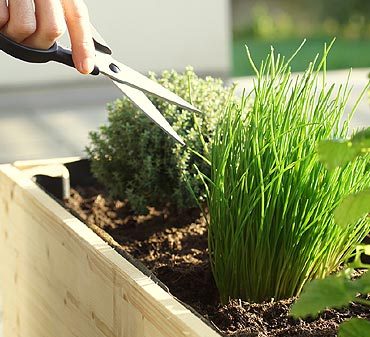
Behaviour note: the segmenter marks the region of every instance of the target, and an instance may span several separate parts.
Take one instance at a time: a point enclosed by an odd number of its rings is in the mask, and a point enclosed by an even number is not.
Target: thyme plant
[[[199,197],[206,193],[193,164],[199,165],[209,175],[209,167],[188,149],[192,148],[204,155],[209,151],[210,141],[215,130],[219,111],[226,105],[232,88],[225,87],[221,80],[210,77],[203,79],[198,77],[190,67],[183,73],[178,73],[174,71],[166,71],[157,77],[152,73],[150,77],[185,99],[191,101],[202,112],[197,114],[187,111],[156,97],[151,97],[152,102],[160,111],[186,143],[187,147],[180,146],[151,121],[126,98],[119,99],[108,106],[108,123],[97,130],[90,133],[90,144],[87,148],[88,155],[92,162],[92,171],[96,178],[106,187],[112,196],[122,199],[128,199],[132,208],[139,212],[146,212],[146,206],[156,206],[169,202],[178,208],[196,206],[196,202],[189,191],[185,182],[189,183]]]
[[[343,138],[347,137],[350,115],[343,124],[341,121],[350,91],[347,83],[338,87],[327,85],[325,81],[326,60],[330,47],[324,49],[323,59],[316,58],[304,73],[294,78],[289,67],[290,59],[286,60],[272,51],[257,70],[249,53],[249,59],[256,73],[253,90],[249,95],[252,99],[252,106],[246,109],[246,98],[239,105],[231,104],[222,117],[216,131],[211,153],[211,176],[208,181],[209,233],[209,250],[213,273],[223,304],[230,298],[239,298],[251,301],[286,298],[298,295],[306,282],[312,279],[323,278],[337,269],[340,264],[348,258],[355,244],[361,241],[370,230],[366,217],[346,227],[341,227],[334,222],[333,211],[345,196],[370,186],[370,172],[366,171],[365,156],[329,172],[318,160],[316,146],[319,141],[330,138]]]

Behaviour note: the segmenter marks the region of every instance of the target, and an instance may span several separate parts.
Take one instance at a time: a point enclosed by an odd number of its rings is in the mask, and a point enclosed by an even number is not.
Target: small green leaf
[[[370,335],[370,322],[364,319],[354,318],[342,323],[339,327],[338,337],[369,337]]]
[[[327,140],[321,141],[318,145],[317,149],[318,151],[320,161],[330,170],[340,166],[343,166],[349,162],[353,160],[358,156],[364,155],[370,152],[370,128],[368,128],[356,133],[349,141]]]
[[[300,297],[292,307],[291,314],[295,317],[304,317],[310,315],[314,316],[327,308],[339,308],[344,306],[355,299],[358,290],[354,287],[352,282],[344,277],[332,276],[327,277],[327,278],[319,280],[315,280],[307,284],[304,288]]]
[[[359,278],[353,281],[353,286],[356,291],[363,294],[370,293],[370,273],[368,272],[367,272],[364,274]]]
[[[366,189],[355,194],[352,194],[346,197],[338,207],[334,210],[334,216],[336,223],[343,227],[354,223],[364,216],[370,212],[370,189]]]
[[[337,168],[335,167],[343,166],[352,160],[356,158],[358,151],[348,142],[328,140],[319,142],[317,150],[319,155],[319,160],[330,170]]]

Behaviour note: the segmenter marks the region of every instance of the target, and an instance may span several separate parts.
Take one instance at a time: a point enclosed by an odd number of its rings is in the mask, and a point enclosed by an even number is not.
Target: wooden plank
[[[37,337],[43,336],[64,337],[214,337],[221,336],[208,326],[120,255],[91,230],[50,198],[19,170],[11,165],[0,165],[0,271],[2,291],[4,296],[4,336]]]
[[[39,166],[51,165],[60,164],[65,164],[77,161],[81,159],[81,157],[64,157],[66,158],[61,158],[45,159],[35,160],[17,161],[13,163],[13,166],[19,169],[20,170],[30,169]]]

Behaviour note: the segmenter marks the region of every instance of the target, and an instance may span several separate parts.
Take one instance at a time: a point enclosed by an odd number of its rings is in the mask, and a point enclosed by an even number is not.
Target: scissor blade
[[[100,72],[109,77],[114,81],[124,84],[150,94],[152,94],[167,101],[177,105],[185,109],[196,112],[201,112],[191,104],[186,101],[166,88],[138,72],[123,64],[115,60],[108,55],[98,53],[101,55],[97,55],[96,63],[99,68]],[[116,73],[109,67],[113,63],[120,71]]]
[[[146,96],[143,92],[124,84],[114,81],[112,82],[122,91],[122,93],[126,96],[142,111],[154,122],[164,130],[168,134],[178,142],[182,145],[185,145],[185,143],[182,139],[171,126],[168,122],[158,110]]]

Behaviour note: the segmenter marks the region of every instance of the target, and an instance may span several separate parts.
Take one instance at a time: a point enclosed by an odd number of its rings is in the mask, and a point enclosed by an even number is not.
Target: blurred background
[[[324,43],[330,43],[335,36],[336,41],[328,60],[328,69],[362,68],[370,66],[370,0],[253,0],[232,0],[233,31],[232,54],[232,72],[234,76],[248,75],[252,73],[251,67],[246,66],[245,57],[245,43],[252,51],[256,61],[263,59],[270,49],[270,45],[274,46],[276,50],[284,55],[290,55],[295,51],[304,38],[308,39],[305,46],[292,63],[293,70],[300,71],[305,69],[308,60],[312,60],[317,53],[322,51]]]
[[[198,74],[221,77],[227,81],[237,80],[240,84],[239,88],[251,88],[252,70],[247,61],[245,45],[249,47],[257,64],[266,56],[272,44],[277,51],[287,56],[291,55],[306,37],[307,42],[292,64],[294,71],[302,71],[318,52],[322,51],[324,43],[328,43],[336,36],[336,41],[328,60],[329,82],[344,82],[349,67],[354,68],[351,82],[354,86],[352,103],[366,83],[370,65],[370,0],[364,0],[194,0],[159,0],[111,1],[86,0],[93,23],[113,49],[115,58],[144,73],[150,70],[160,72],[165,69],[175,69],[182,72],[187,65],[192,65]],[[106,121],[106,104],[122,95],[110,81],[101,77],[83,76],[73,70],[58,64],[37,65],[23,63],[0,52],[0,164],[17,160],[83,155],[88,139],[88,132]],[[367,124],[368,104],[364,99],[355,121],[356,126]],[[70,44],[66,35],[62,40],[64,45]]]

